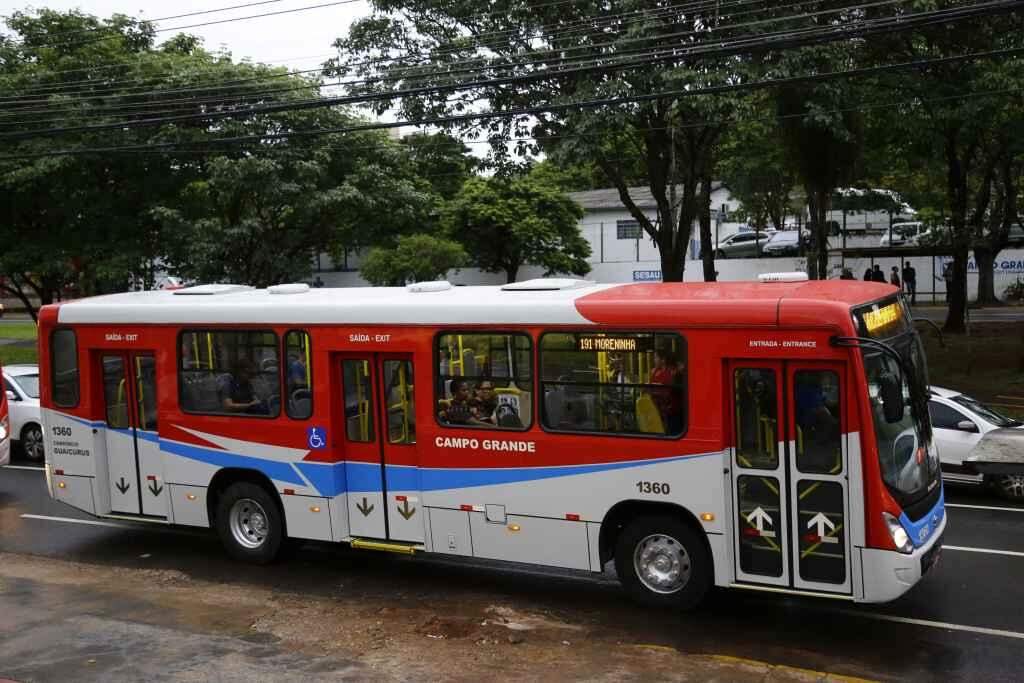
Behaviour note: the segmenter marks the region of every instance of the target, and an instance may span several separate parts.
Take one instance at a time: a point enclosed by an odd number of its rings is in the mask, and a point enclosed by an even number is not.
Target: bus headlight
[[[910,554],[913,550],[913,545],[910,540],[909,536],[897,518],[886,512],[881,513],[885,521],[891,538],[895,546],[901,553]]]

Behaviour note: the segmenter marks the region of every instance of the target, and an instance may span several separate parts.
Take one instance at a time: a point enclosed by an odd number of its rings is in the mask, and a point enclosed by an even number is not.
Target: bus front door
[[[733,511],[733,546],[737,582],[845,594],[851,593],[848,528],[848,469],[845,404],[842,397],[845,386],[844,367],[838,364],[804,362],[751,361],[730,363],[733,444],[730,450]]]
[[[157,404],[155,358],[152,353],[127,353],[111,352],[102,354],[99,360],[103,379],[108,480],[112,512],[160,517],[167,517],[167,506],[157,430]]]
[[[420,543],[425,539],[417,464],[414,398],[413,363],[411,354],[348,354],[340,357],[344,414],[342,430],[345,462],[350,533],[357,537]]]

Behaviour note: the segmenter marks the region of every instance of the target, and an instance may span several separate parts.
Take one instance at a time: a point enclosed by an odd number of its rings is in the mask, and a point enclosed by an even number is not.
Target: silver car
[[[759,232],[750,231],[732,234],[720,240],[714,252],[716,258],[752,258],[760,256],[764,247],[768,242],[771,236],[770,232]]]

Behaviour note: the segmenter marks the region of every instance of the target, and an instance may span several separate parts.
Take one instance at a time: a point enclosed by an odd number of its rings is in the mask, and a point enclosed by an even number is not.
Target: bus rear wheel
[[[227,551],[234,559],[256,564],[267,564],[276,559],[284,540],[284,528],[282,516],[277,502],[264,488],[249,482],[238,482],[229,486],[217,500],[215,522],[218,534]]]
[[[713,576],[710,557],[703,540],[690,526],[674,517],[639,517],[627,525],[618,538],[615,553],[616,570],[621,583],[634,599],[651,606],[688,610],[695,607],[709,590]]]

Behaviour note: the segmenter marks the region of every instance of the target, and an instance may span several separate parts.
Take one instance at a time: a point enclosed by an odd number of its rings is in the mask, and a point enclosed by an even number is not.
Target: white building
[[[661,262],[657,247],[622,203],[615,188],[569,193],[584,210],[579,229],[591,245],[590,270],[586,277],[603,283],[614,282],[656,281],[661,279]],[[842,266],[849,267],[857,278],[861,277],[865,269],[877,262],[887,274],[894,265],[900,268],[905,260],[910,261],[917,271],[919,300],[945,300],[945,283],[941,277],[945,258],[917,257],[906,259],[896,249],[893,254],[873,260],[832,257],[830,277],[838,277]],[[806,259],[794,257],[752,259],[719,259],[715,266],[720,280],[753,280],[761,272],[806,271]],[[878,246],[879,236],[889,225],[888,213],[866,212],[847,216],[848,235],[830,237],[831,248]],[[330,287],[363,286],[367,284],[358,274],[359,253],[350,253],[342,263],[335,264],[324,254],[318,258],[314,276]],[[739,209],[739,203],[722,183],[715,182],[712,193],[712,214],[718,236],[722,238],[740,230],[742,223],[721,220]],[[997,295],[1014,280],[1024,278],[1024,250],[1008,250],[999,255],[995,271]],[[473,267],[448,273],[447,279],[456,284],[503,284],[504,273],[485,273]],[[684,280],[703,281],[701,263],[696,259],[699,252],[699,225],[695,223],[685,265]],[[631,198],[643,213],[652,219],[657,217],[656,205],[648,187],[629,188]],[[543,269],[535,266],[525,266],[519,270],[518,279],[525,280],[543,276]],[[972,261],[968,277],[969,295],[974,297],[977,285],[977,270]],[[842,225],[842,212],[834,212],[829,218]]]

